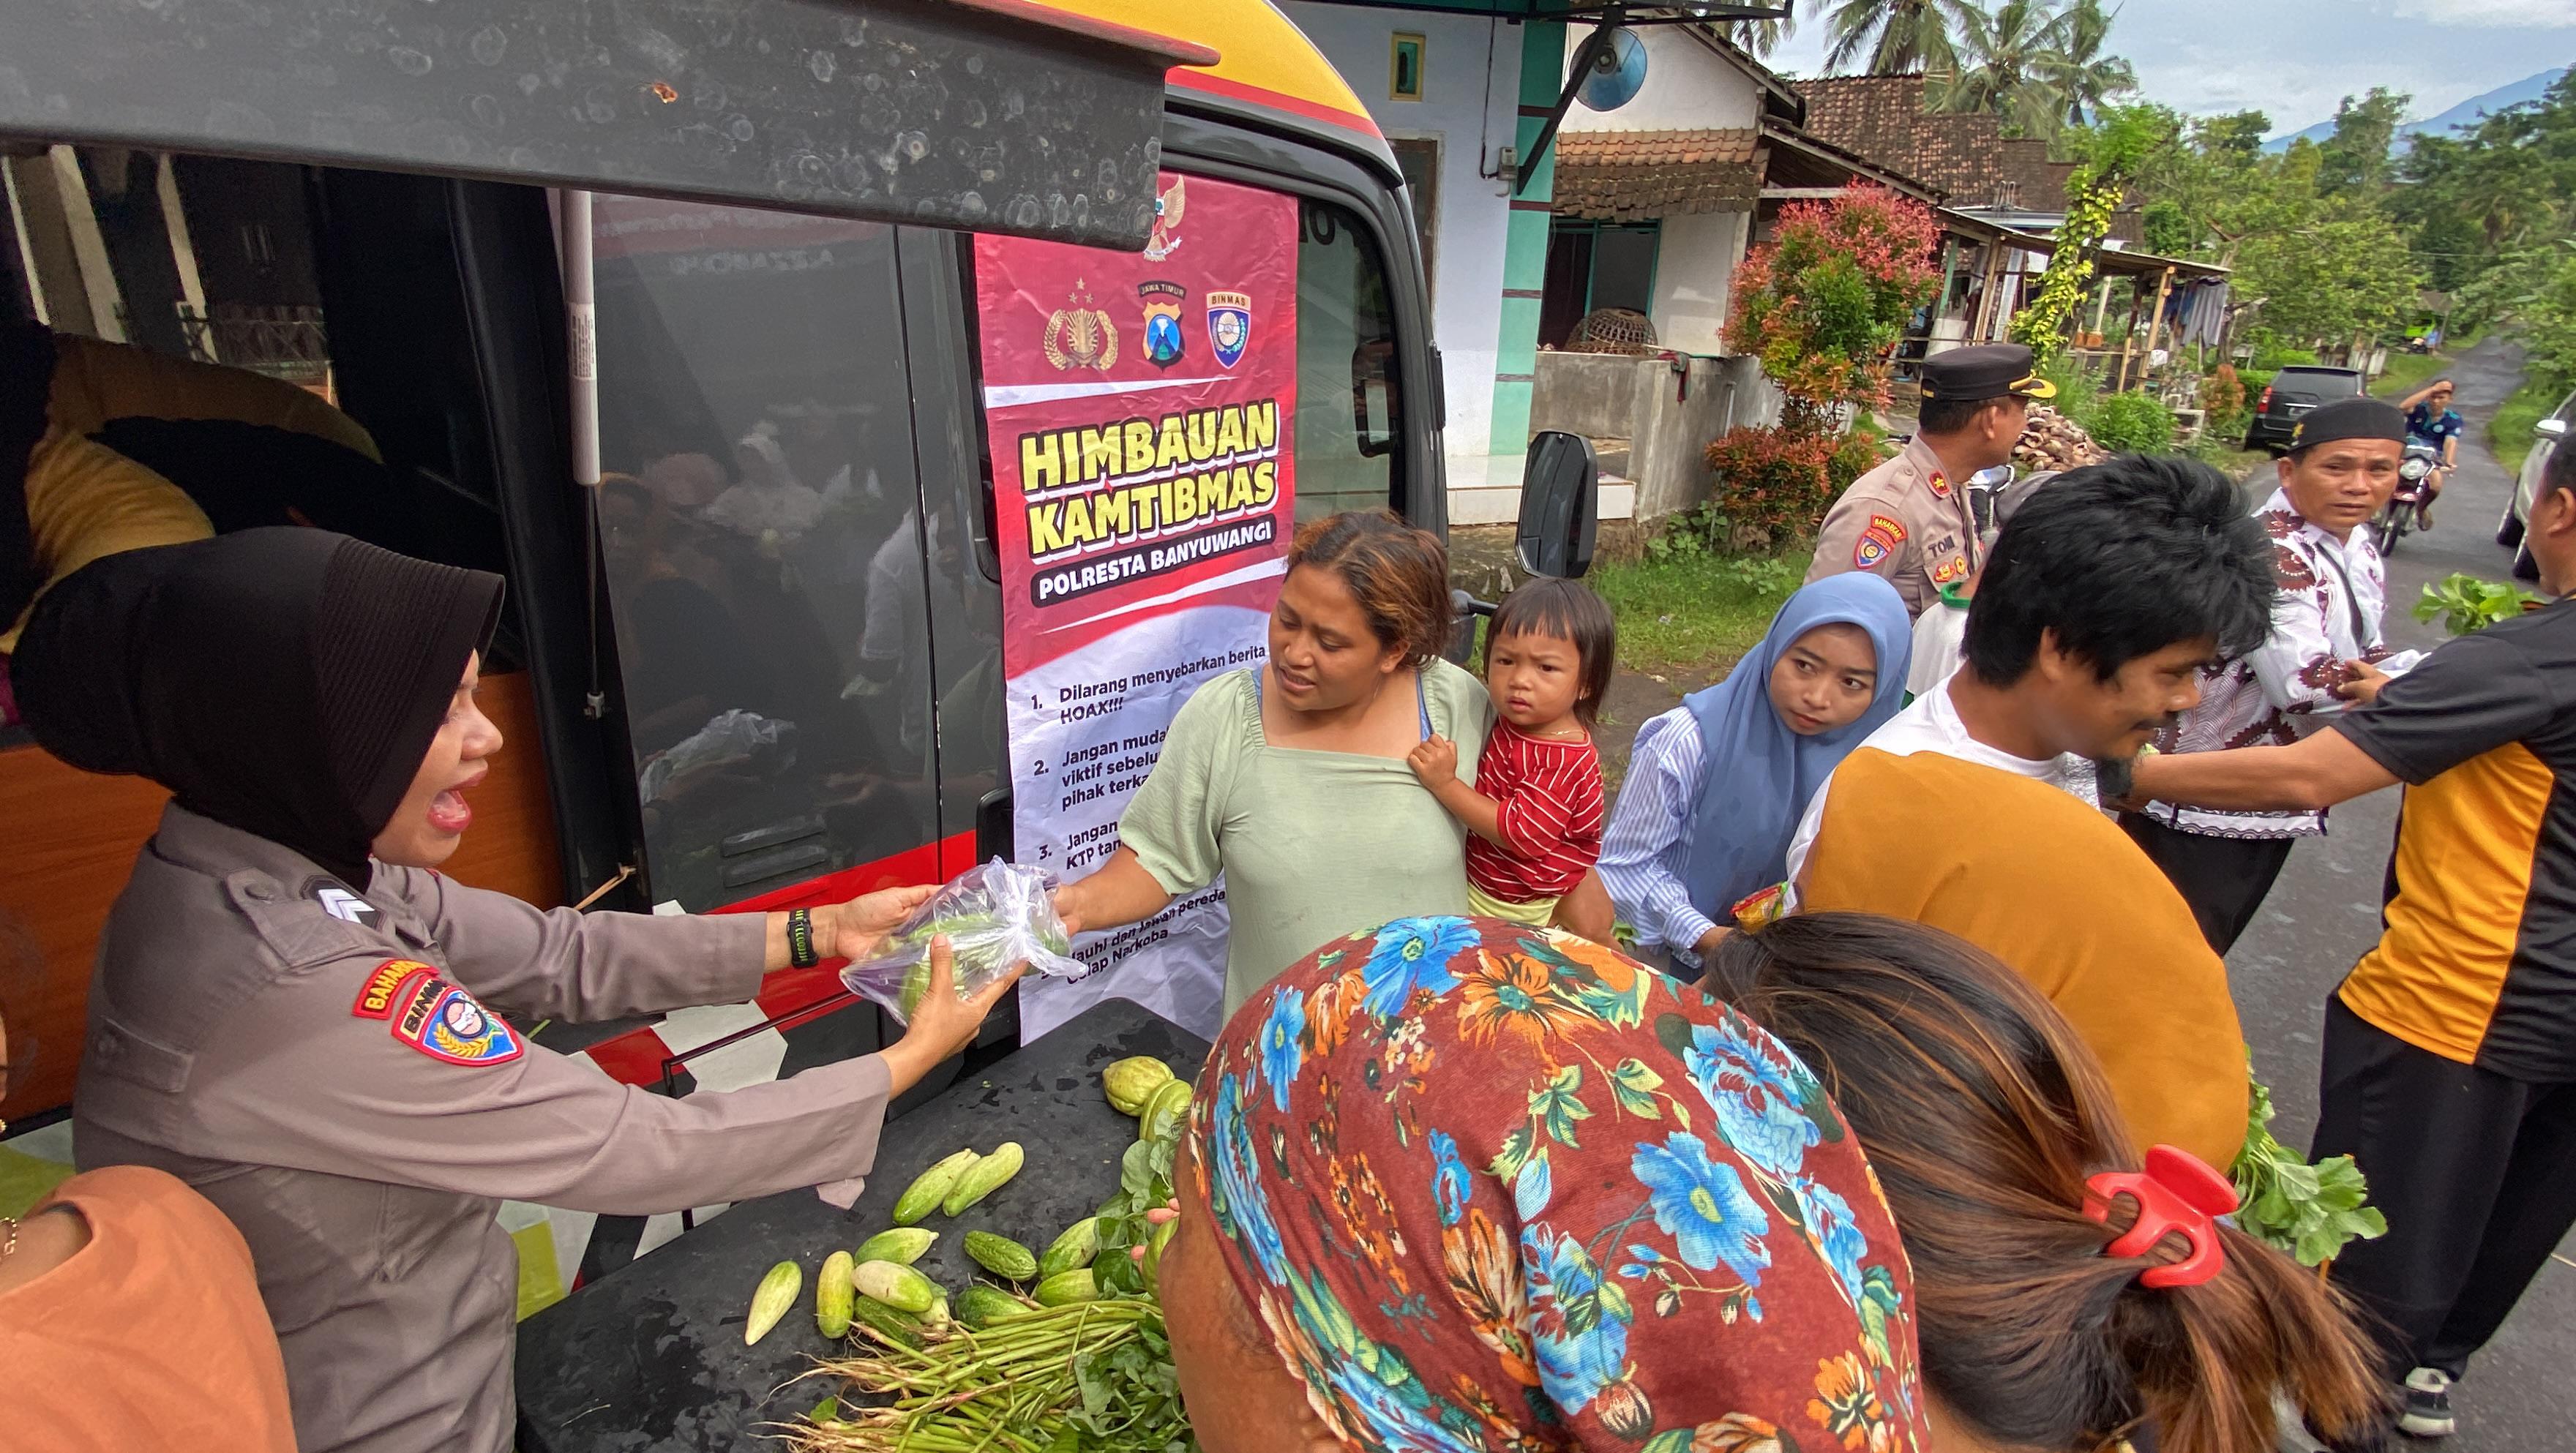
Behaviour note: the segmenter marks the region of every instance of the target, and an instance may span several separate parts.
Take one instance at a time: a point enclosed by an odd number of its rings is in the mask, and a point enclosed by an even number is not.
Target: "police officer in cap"
[[[2028,401],[2054,397],[2054,385],[2032,375],[2033,352],[2018,344],[1964,346],[1933,356],[1922,363],[1919,430],[1899,455],[1858,478],[1833,506],[1821,526],[1808,581],[1855,569],[1876,574],[1894,583],[1914,617],[1936,602],[1943,588],[1965,583],[1978,567],[1981,549],[1966,482],[1980,471],[2009,462],[2027,422]]]
[[[25,720],[40,745],[78,768],[146,776],[174,793],[102,932],[73,1114],[80,1168],[136,1163],[172,1172],[216,1204],[244,1235],[283,1351],[296,1443],[308,1453],[508,1453],[514,1428],[515,1247],[494,1216],[503,1198],[616,1215],[662,1212],[819,1185],[841,1200],[871,1168],[887,1102],[968,1041],[1009,980],[971,1000],[930,992],[899,1044],[770,1083],[674,1099],[633,1088],[529,1038],[524,1022],[598,1020],[753,998],[767,972],[868,952],[932,889],[895,889],[808,911],[700,917],[546,911],[436,874],[472,818],[467,798],[502,741],[473,698],[503,587],[497,576],[406,558],[320,529],[266,528],[113,555],[76,571],[39,599],[13,663]],[[933,953],[934,985],[950,983],[944,953]]]

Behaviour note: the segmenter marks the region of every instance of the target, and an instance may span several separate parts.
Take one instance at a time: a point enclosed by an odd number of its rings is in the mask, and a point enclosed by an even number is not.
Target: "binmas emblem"
[[[1118,330],[1106,310],[1097,306],[1083,283],[1078,279],[1064,306],[1050,314],[1041,343],[1041,352],[1056,370],[1092,369],[1107,372],[1116,362],[1119,344]]]
[[[1231,369],[1240,361],[1248,348],[1251,323],[1251,299],[1248,294],[1236,291],[1211,291],[1206,296],[1207,326],[1213,354],[1222,366]]]
[[[524,1048],[515,1031],[464,991],[434,975],[416,976],[405,983],[400,1007],[389,1027],[394,1038],[437,1060],[468,1066],[499,1064],[520,1058]]]

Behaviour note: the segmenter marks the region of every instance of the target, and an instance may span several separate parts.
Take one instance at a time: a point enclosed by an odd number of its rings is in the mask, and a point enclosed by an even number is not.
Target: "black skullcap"
[[[293,849],[361,890],[369,882],[369,845],[400,803],[439,729],[470,653],[485,647],[497,622],[504,582],[494,575],[409,558],[327,531],[278,526],[110,555],[55,584],[36,603],[10,668],[25,725],[47,751],[88,772],[142,775],[170,789],[182,807]]]
[[[2356,439],[2406,442],[2407,432],[2403,413],[2386,400],[2368,397],[2353,397],[2318,406],[2294,423],[2290,444],[2293,452],[2324,444]]]

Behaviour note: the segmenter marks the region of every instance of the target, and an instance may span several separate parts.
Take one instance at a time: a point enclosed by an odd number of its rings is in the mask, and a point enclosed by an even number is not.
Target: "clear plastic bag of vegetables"
[[[951,943],[956,993],[971,998],[1024,961],[1032,972],[1065,978],[1081,975],[1087,967],[1070,956],[1069,936],[1052,905],[1053,875],[996,859],[962,873],[921,904],[869,959],[851,961],[840,974],[849,989],[908,1019],[930,982],[929,950],[933,939],[945,935]]]

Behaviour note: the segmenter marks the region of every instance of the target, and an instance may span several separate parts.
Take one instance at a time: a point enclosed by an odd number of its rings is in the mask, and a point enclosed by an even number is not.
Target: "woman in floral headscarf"
[[[1812,1073],[1743,1017],[1592,943],[1497,922],[1423,917],[1329,944],[1257,991],[1222,1033],[1202,1074],[1178,1234],[1159,1266],[1172,1349],[1198,1438],[1207,1451],[1632,1449],[1644,1453],[1772,1453],[1795,1447],[1895,1452],[1928,1448],[1908,1269],[1867,1161]]]

